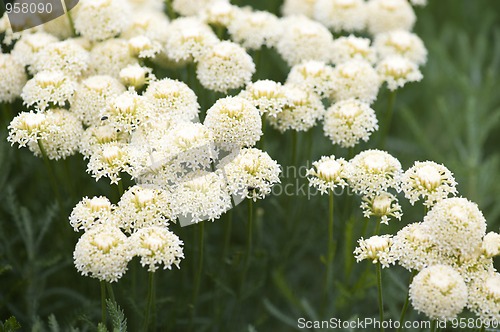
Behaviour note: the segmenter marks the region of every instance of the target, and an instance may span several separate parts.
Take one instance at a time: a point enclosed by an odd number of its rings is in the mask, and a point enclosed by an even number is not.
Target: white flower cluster
[[[358,247],[354,250],[354,254],[357,262],[367,259],[374,263],[380,263],[384,267],[388,267],[394,263],[394,258],[391,251],[392,241],[392,237],[389,235],[384,235],[380,236],[376,235],[366,239],[361,238],[358,242]]]

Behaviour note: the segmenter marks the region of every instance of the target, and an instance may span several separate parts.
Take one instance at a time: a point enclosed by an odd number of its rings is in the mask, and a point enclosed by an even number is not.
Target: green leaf
[[[61,330],[57,321],[54,315],[55,314],[51,314],[48,319],[48,324],[51,332],[60,332]]]
[[[15,331],[21,328],[21,326],[14,316],[12,316],[3,323],[0,322],[0,332],[10,332]]]
[[[107,310],[111,319],[113,327],[113,332],[126,332],[127,330],[127,320],[124,314],[124,312],[119,306],[116,302],[109,299],[107,299],[106,302]]]

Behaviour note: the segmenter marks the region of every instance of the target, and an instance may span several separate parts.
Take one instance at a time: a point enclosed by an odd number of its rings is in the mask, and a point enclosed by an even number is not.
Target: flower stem
[[[233,216],[232,209],[227,212],[227,219],[225,223],[224,240],[223,254],[223,258],[226,259],[229,253],[231,235],[232,227]]]
[[[385,331],[384,330],[383,324],[384,320],[384,308],[383,303],[382,282],[382,268],[380,263],[379,261],[376,265],[377,278],[378,298],[379,312],[380,316],[381,332]]]
[[[111,284],[109,282],[105,282],[106,287],[108,295],[111,300],[111,301],[116,303],[116,302],[113,289]]]
[[[386,144],[387,137],[389,133],[393,115],[394,111],[394,106],[396,98],[396,91],[391,91],[389,92],[388,101],[388,107],[386,112],[382,130],[381,132],[382,136],[381,137],[381,141],[380,145],[382,149],[384,149]]]
[[[101,319],[103,324],[106,325],[106,283],[105,281],[101,281],[100,283],[101,295]]]
[[[403,305],[399,321],[399,328],[396,330],[400,332],[405,321],[405,317],[409,304],[409,286],[408,289],[405,300],[404,305]],[[413,279],[416,274],[416,271],[413,271],[410,277],[409,283],[410,285]]]
[[[117,184],[118,191],[119,197],[120,198],[121,198],[124,192],[123,182],[122,179],[120,179]]]
[[[292,166],[295,166],[297,159],[297,131],[293,130],[292,131]]]
[[[52,167],[46,151],[44,146],[41,140],[39,138],[37,141],[39,149],[40,149],[45,166],[46,167],[50,182],[60,209],[62,209],[62,201],[54,171]]]
[[[247,234],[247,241],[246,262],[246,268],[247,270],[251,259],[251,255],[253,242],[253,201],[252,199],[248,199],[248,213]]]
[[[176,16],[172,6],[172,1],[170,0],[166,0],[166,2],[167,14],[170,20],[172,20],[176,18]]]
[[[155,273],[153,272],[149,272],[148,285],[147,303],[146,307],[144,323],[143,327],[143,331],[147,331],[149,330],[151,311],[153,311],[152,315],[154,318],[155,314],[155,313],[153,309],[155,305],[154,302],[154,297],[155,277]],[[155,330],[155,328],[153,325],[153,330]]]
[[[66,11],[66,16],[68,20],[69,26],[70,24],[71,33],[73,37],[76,36],[76,31],[73,18],[71,13],[66,6],[66,2],[64,1],[62,1],[62,3],[64,7],[65,13]]]
[[[191,321],[194,319],[200,286],[203,267],[204,249],[204,223],[203,221],[198,224],[198,264],[196,270],[194,287],[193,292],[193,307]]]
[[[327,264],[325,284],[325,296],[327,297],[330,292],[332,277],[333,262],[335,253],[334,232],[334,196],[333,191],[329,191],[329,211],[328,234],[328,241]]]
[[[265,137],[266,121],[266,113],[263,113],[262,116],[262,135],[259,142],[259,148],[262,150],[264,150]]]
[[[431,330],[431,332],[435,332],[437,329],[437,323],[435,319],[434,318],[431,322],[430,332]]]

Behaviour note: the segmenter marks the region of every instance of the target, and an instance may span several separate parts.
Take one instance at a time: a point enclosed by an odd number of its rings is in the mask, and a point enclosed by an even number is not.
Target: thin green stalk
[[[105,282],[107,291],[109,298],[110,300],[111,298],[111,301],[116,303],[116,299],[115,298],[113,289],[111,283],[107,282]]]
[[[62,201],[54,171],[52,167],[46,151],[42,142],[39,138],[37,141],[39,149],[40,149],[45,166],[46,167],[50,182],[60,209],[62,209]]]
[[[68,22],[70,26],[72,36],[76,36],[76,31],[73,18],[71,12],[66,6],[66,5],[65,1],[62,1],[64,8],[66,12],[66,16],[68,20]]]
[[[106,325],[106,286],[105,281],[101,281],[100,283],[101,297],[101,319],[103,324]]]
[[[124,190],[123,183],[122,179],[120,179],[117,184],[118,191],[119,197],[120,199],[124,193]]]
[[[382,268],[380,263],[379,261],[376,265],[377,279],[378,296],[379,314],[380,314],[381,332],[385,331],[384,330],[383,324],[384,320],[384,309],[383,302],[382,281]]]
[[[10,103],[3,103],[2,112],[2,117],[3,117],[6,124],[6,126],[8,126],[11,120],[12,116],[12,108]]]
[[[193,292],[193,312],[192,318],[194,318],[196,306],[198,298],[200,286],[203,267],[204,251],[204,223],[202,220],[198,225],[198,263],[195,275],[195,282]]]
[[[223,255],[224,260],[226,259],[229,253],[231,236],[232,228],[233,214],[232,209],[227,212],[227,218],[225,222],[224,240]]]
[[[166,0],[166,2],[167,14],[170,20],[172,20],[176,18],[176,16],[172,6],[172,1],[170,0]]]
[[[297,131],[293,130],[292,131],[292,161],[291,165],[295,166],[296,165],[297,157],[297,139],[298,141],[297,135],[298,135]]]
[[[151,312],[155,305],[154,302],[155,295],[154,297],[155,272],[149,272],[148,284],[147,303],[146,307],[144,323],[143,327],[143,331],[148,331],[149,329]],[[154,309],[152,314],[153,318],[155,316]],[[153,330],[155,330],[155,328],[153,325]]]
[[[409,304],[409,286],[407,291],[405,301],[403,306],[402,309],[399,321],[399,328],[396,330],[400,332],[405,321],[405,317]],[[416,271],[413,271],[410,277],[409,283],[410,285],[413,279],[416,274]]]
[[[480,332],[485,332],[486,330],[486,325],[483,323],[480,329]]]
[[[334,230],[334,195],[333,191],[329,191],[329,211],[328,234],[328,240],[327,265],[325,281],[325,296],[327,299],[330,292],[331,285],[332,281],[334,255],[335,255]]]
[[[374,235],[379,235],[380,233],[381,221],[378,220],[376,221],[377,223],[375,227],[375,230]]]
[[[263,113],[262,118],[262,135],[259,144],[259,148],[262,150],[264,150],[265,142],[265,134],[267,118],[266,114],[268,113]]]
[[[387,110],[385,114],[385,118],[383,123],[383,127],[381,133],[382,134],[381,139],[381,148],[384,149],[386,143],[387,137],[389,133],[393,115],[394,111],[394,106],[396,98],[396,91],[390,91],[389,93]]]
[[[250,263],[252,250],[253,242],[253,201],[252,199],[248,199],[248,212],[247,233],[247,246],[246,257],[246,261],[245,265],[247,270]]]
[[[435,332],[437,329],[437,322],[435,319],[431,321],[431,325],[430,330],[431,332]]]

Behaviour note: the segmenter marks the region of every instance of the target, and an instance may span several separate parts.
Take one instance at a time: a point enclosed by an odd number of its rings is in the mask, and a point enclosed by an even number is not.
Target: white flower
[[[90,53],[90,72],[94,75],[108,75],[119,79],[119,74],[122,69],[132,64],[139,63],[130,51],[129,46],[127,41],[123,39],[110,39],[103,42],[95,44]]]
[[[427,51],[421,39],[415,34],[411,32],[403,30],[395,30],[384,33],[376,34],[374,42],[374,46],[380,58],[384,58],[395,55],[400,55],[419,65],[425,64],[427,60]]]
[[[155,77],[151,68],[141,66],[138,64],[135,64],[127,66],[120,71],[119,75],[121,82],[125,85],[133,88],[139,90],[151,81],[155,80]]]
[[[37,74],[27,82],[22,91],[21,97],[23,98],[25,105],[30,106],[34,105],[42,111],[46,109],[52,104],[55,106],[64,106],[66,102],[70,100],[77,86],[76,82],[62,72],[58,71],[42,71]]]
[[[76,31],[83,36],[92,41],[101,41],[112,38],[116,36],[125,29],[131,16],[130,9],[127,2],[116,0],[81,0],[78,9],[75,13],[74,23]]]
[[[20,96],[23,88],[27,81],[27,76],[23,65],[17,62],[15,56],[8,54],[0,54],[0,77],[3,79],[0,79],[0,103],[9,103],[13,102],[16,98]]]
[[[107,177],[110,179],[112,184],[117,184],[120,179],[120,172],[126,172],[132,175],[133,171],[130,165],[130,155],[128,146],[122,143],[116,142],[112,142],[96,146],[96,147],[93,151],[87,166],[87,172],[91,174],[97,181],[103,177]]]
[[[83,234],[76,245],[73,255],[75,267],[82,275],[96,278],[102,281],[115,282],[123,276],[126,272],[128,263],[131,257],[129,250],[128,238],[122,233],[118,227],[106,225],[98,225]]]
[[[201,11],[210,6],[220,2],[227,3],[227,0],[173,0],[172,5],[173,9],[180,14],[184,16],[191,16],[199,14]]]
[[[344,31],[361,31],[365,28],[367,15],[366,5],[364,0],[317,0],[314,9],[314,18],[321,22],[321,23],[337,32]]]
[[[255,200],[262,199],[270,194],[273,185],[280,182],[279,175],[281,171],[279,164],[275,161],[265,152],[254,148],[242,149],[240,153],[235,157],[231,155],[221,160],[218,168],[222,170],[224,178],[227,180],[229,190],[231,194],[243,198],[247,198]]]
[[[394,217],[396,219],[401,220],[402,215],[402,211],[401,207],[398,202],[397,198],[393,195],[387,192],[383,192],[374,196],[364,196],[361,205],[361,209],[363,210],[363,214],[365,218],[370,218],[370,216],[375,216],[381,218],[381,223],[388,224],[390,217]]]
[[[24,147],[30,144],[37,144],[38,140],[42,138],[42,133],[45,133],[48,129],[49,124],[46,119],[46,113],[22,112],[11,121],[8,127],[9,135],[7,139],[12,145],[16,143],[19,144],[19,147]]]
[[[424,206],[430,207],[440,200],[447,198],[449,194],[453,195],[457,194],[456,186],[457,184],[451,172],[444,166],[431,161],[420,162],[416,161],[414,165],[405,172],[402,178],[402,189],[405,193],[405,197],[409,200],[412,205],[421,197],[425,199]]]
[[[477,274],[473,280],[469,285],[468,292],[469,290],[469,299],[468,308],[473,312],[479,316],[479,318],[486,322],[496,323],[496,322],[500,321],[500,274],[496,272],[490,271],[483,273]]]
[[[228,27],[235,19],[235,17],[244,11],[240,9],[240,7],[233,5],[226,1],[216,1],[209,5],[200,12],[198,16],[201,17],[202,21],[208,24],[217,26]]]
[[[136,37],[147,37],[155,44],[154,42],[163,43],[167,37],[168,33],[168,28],[169,22],[168,18],[164,12],[159,10],[155,10],[140,8],[142,10],[134,11],[127,27],[121,34],[121,38],[129,39]],[[159,0],[163,6],[164,0]]]
[[[259,110],[261,114],[267,114],[272,117],[275,117],[283,108],[286,103],[285,93],[281,83],[276,82],[269,80],[260,80],[249,84],[248,84],[245,90],[242,90],[239,96],[248,100]]]
[[[319,23],[302,16],[289,16],[281,20],[282,30],[283,31],[276,45],[276,49],[285,61],[291,66],[296,65],[308,60],[313,60],[325,62],[329,61],[333,38],[328,29]]]
[[[99,196],[90,198],[84,197],[73,209],[69,218],[69,221],[75,232],[80,230],[87,231],[98,225],[104,224],[116,226],[116,224],[112,212],[114,207],[107,197]]]
[[[376,235],[371,237],[366,240],[362,238],[358,241],[358,247],[354,250],[354,254],[357,262],[359,262],[366,259],[371,260],[373,264],[380,263],[384,267],[388,267],[394,263],[394,258],[391,254],[390,248],[392,245],[392,239],[390,235],[384,235],[380,236]]]
[[[159,226],[168,226],[168,221],[174,219],[170,208],[169,195],[166,191],[156,188],[151,188],[135,185],[127,190],[121,197],[115,210],[115,215],[119,222],[119,226],[127,233],[132,233],[144,227]]]
[[[357,98],[370,104],[376,100],[381,82],[381,80],[376,70],[365,60],[351,60],[335,66],[334,75],[332,83],[334,87],[333,98],[337,101],[353,98]]]
[[[24,66],[28,66],[28,68],[32,74],[31,66],[35,61],[41,51],[47,46],[52,43],[58,42],[58,39],[54,36],[50,34],[43,32],[38,32],[31,34],[24,34],[16,43],[11,53],[18,62]]]
[[[322,62],[314,61],[308,61],[299,65],[295,65],[291,70],[287,78],[287,84],[296,86],[310,91],[322,96],[328,96],[332,93],[333,87],[332,81],[333,77],[333,68]]]
[[[148,101],[146,97],[139,95],[134,90],[129,90],[115,97],[101,113],[101,116],[108,120],[118,130],[130,133],[136,129],[140,125],[148,122],[150,118],[150,109]]]
[[[155,227],[151,227],[143,228],[134,233],[130,238],[131,249],[134,256],[138,256],[141,258],[140,262],[143,267],[148,266],[148,272],[154,272],[158,269],[159,265],[163,265],[163,269],[171,269],[173,264],[179,268],[180,261],[184,258],[182,245],[184,244],[177,236],[166,228],[157,226]]]
[[[467,287],[461,275],[450,266],[442,265],[434,265],[425,269],[415,276],[410,286],[409,295],[413,306],[417,311],[422,312],[432,319],[447,320],[454,319],[465,307],[468,298]]]
[[[317,161],[313,162],[313,167],[307,171],[307,175],[309,183],[309,186],[315,187],[323,194],[328,193],[329,189],[331,191],[335,190],[335,188],[340,187],[344,188],[347,184],[346,180],[349,176],[349,170],[348,163],[342,158],[336,158],[333,156],[323,156]]]
[[[494,257],[500,255],[500,234],[494,232],[490,232],[485,235],[485,236],[482,243],[481,249],[485,256],[488,257]]]
[[[368,31],[373,35],[394,30],[411,30],[416,20],[416,17],[412,7],[407,0],[369,0],[367,3],[367,8],[368,12],[367,17],[367,23]]]
[[[130,50],[132,54],[140,58],[154,58],[157,54],[161,52],[162,48],[160,43],[145,36],[141,35],[142,36],[137,36],[132,38],[128,40]]]
[[[79,144],[79,151],[84,157],[84,159],[88,159],[98,147],[102,145],[107,143],[116,142],[127,143],[130,135],[124,132],[120,131],[115,128],[110,124],[104,124],[102,125],[94,125],[87,128],[84,132],[82,136],[81,140]]]
[[[281,9],[283,16],[302,15],[307,17],[312,18],[314,13],[314,7],[317,1],[318,0],[285,0]]]
[[[109,102],[119,95],[125,92],[125,87],[116,79],[110,76],[91,76],[81,82],[76,90],[71,105],[71,111],[87,126],[100,124],[101,120],[100,114],[102,110],[106,108],[108,102]]]
[[[326,112],[324,120],[324,132],[331,140],[333,144],[338,144],[343,147],[353,147],[362,140],[367,141],[373,132],[378,130],[378,122],[374,111],[368,104],[355,99],[348,99],[336,103],[329,108]]]
[[[363,195],[376,195],[386,191],[391,187],[399,191],[400,185],[400,179],[402,174],[401,165],[399,161],[388,153],[384,151],[374,149],[364,151],[355,156],[350,162],[351,172],[348,182],[352,189],[357,193]]]
[[[233,41],[240,44],[247,49],[259,49],[263,46],[273,47],[277,43],[282,27],[278,18],[273,14],[263,11],[255,11],[251,12],[243,11],[239,11],[235,16],[228,26],[228,31]]]
[[[212,131],[215,142],[225,149],[229,151],[236,147],[252,147],[260,138],[262,134],[262,121],[258,110],[247,100],[239,97],[229,97],[218,100],[208,111],[204,123],[206,127]]]
[[[250,82],[253,75],[256,69],[252,57],[246,53],[245,49],[234,43],[226,41],[215,44],[210,48],[199,58],[199,62],[196,71],[196,75],[202,86],[210,90],[226,93],[228,90],[240,88]]]
[[[82,47],[74,40],[70,39],[65,41],[50,43],[38,52],[33,61],[30,68],[33,73],[37,73],[43,71],[61,71],[71,77],[76,78],[82,75],[88,68],[90,59],[89,52]]]
[[[335,64],[340,64],[346,62],[350,60],[363,60],[368,62],[371,64],[375,63],[377,59],[375,50],[370,46],[371,41],[367,38],[357,37],[353,35],[339,37],[333,41],[332,48],[331,61]]]
[[[286,100],[284,107],[275,117],[269,117],[267,118],[272,126],[282,132],[289,130],[306,131],[312,128],[318,121],[322,119],[325,113],[324,106],[319,96],[314,93],[305,91],[304,90],[294,86],[285,85],[283,87]]]
[[[415,63],[408,59],[401,56],[389,56],[378,63],[377,67],[377,71],[382,79],[387,83],[389,90],[393,91],[400,87],[402,87],[408,82],[417,82],[422,80],[423,76],[418,67]]]

